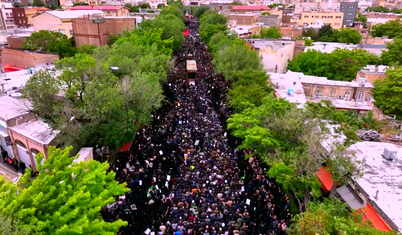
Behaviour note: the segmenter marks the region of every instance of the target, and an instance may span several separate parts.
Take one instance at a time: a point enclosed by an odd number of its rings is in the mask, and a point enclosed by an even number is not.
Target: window
[[[321,88],[317,88],[316,91],[316,96],[322,96],[322,89]]]
[[[346,22],[352,22],[352,20],[351,19],[347,19]]]
[[[363,101],[364,97],[364,93],[366,92],[363,91],[359,91],[358,95],[356,100],[361,101]]]
[[[309,18],[309,16],[307,15],[305,15],[304,18]]]
[[[333,16],[328,16],[328,18],[333,18]]]
[[[337,90],[335,89],[331,89],[330,97],[331,96],[332,97],[336,97],[337,93]]]
[[[106,11],[107,15],[108,14],[112,13],[110,11]]]
[[[345,91],[344,96],[344,100],[349,100],[350,98],[350,91]]]
[[[320,18],[327,18],[327,16],[323,16]]]
[[[340,26],[340,23],[334,23],[335,26]]]
[[[315,16],[315,18],[319,18],[319,16]]]
[[[22,24],[22,22],[20,18],[19,20],[19,24]]]
[[[57,31],[63,34],[65,34],[65,30],[64,29],[60,29]]]
[[[355,6],[351,5],[347,7],[350,9],[353,9],[354,7]]]
[[[361,31],[360,33],[364,34],[368,32],[365,31]]]
[[[342,17],[340,16],[336,16],[337,19],[340,19]]]
[[[352,12],[348,12],[348,13],[346,14],[350,16],[354,14]]]
[[[20,13],[17,13],[17,16],[20,17]]]
[[[6,13],[6,17],[9,17],[9,13]]]
[[[73,30],[69,30],[70,35],[73,36],[74,34]]]

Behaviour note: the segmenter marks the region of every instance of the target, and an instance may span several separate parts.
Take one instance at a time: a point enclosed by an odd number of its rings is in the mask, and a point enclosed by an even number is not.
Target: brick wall
[[[13,48],[19,49],[23,48],[23,45],[26,41],[27,37],[10,36],[8,38],[7,36],[7,41],[8,47]]]
[[[19,50],[6,48],[1,51],[1,56],[4,64],[10,64],[10,65],[24,68],[35,67],[36,65],[40,65],[48,63],[54,63],[59,57],[58,55],[42,53],[37,53],[29,51]]]

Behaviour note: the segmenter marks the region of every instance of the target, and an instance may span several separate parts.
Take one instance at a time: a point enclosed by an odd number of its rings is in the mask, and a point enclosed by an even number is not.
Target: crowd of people
[[[120,230],[119,234],[173,234],[177,235],[190,234],[212,235],[217,234],[286,234],[286,229],[292,217],[289,208],[289,199],[273,181],[264,176],[265,168],[257,159],[252,157],[247,160],[243,157],[251,152],[237,149],[237,140],[230,136],[225,128],[225,121],[231,112],[227,105],[226,94],[229,85],[221,76],[215,75],[207,47],[200,39],[198,32],[198,21],[192,18],[187,24],[190,33],[185,39],[181,49],[175,53],[175,69],[169,75],[165,90],[165,102],[161,109],[153,115],[152,125],[137,132],[128,154],[119,156],[110,169],[116,172],[116,179],[121,182],[126,182],[131,191],[120,197],[101,211],[105,221],[124,220],[129,224]],[[196,60],[197,68],[197,76],[194,84],[187,79],[186,60]]]

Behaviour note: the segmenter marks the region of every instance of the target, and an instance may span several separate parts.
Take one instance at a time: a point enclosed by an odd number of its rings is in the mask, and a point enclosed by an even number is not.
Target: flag
[[[153,184],[149,189],[148,187],[147,193],[147,197],[151,197],[151,192],[153,192],[155,188]]]
[[[188,29],[184,32],[183,33],[184,36],[188,36],[189,34],[189,29]]]

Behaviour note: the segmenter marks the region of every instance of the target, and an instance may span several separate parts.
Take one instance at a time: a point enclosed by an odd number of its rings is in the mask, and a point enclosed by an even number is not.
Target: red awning
[[[331,175],[332,174],[328,171],[328,167],[324,167],[316,172],[316,174],[319,180],[322,184],[322,188],[326,193],[330,191],[333,185],[333,181]]]
[[[384,231],[391,231],[391,230],[388,226],[383,220],[375,211],[368,202],[365,208],[364,220],[365,219],[370,219],[368,220],[372,221],[373,225],[377,230]]]
[[[6,73],[8,72],[12,72],[17,71],[24,70],[24,68],[22,68],[14,66],[8,64],[4,64],[3,67],[3,68]]]
[[[129,150],[131,146],[131,142],[130,142],[126,144],[122,146],[121,145],[119,152],[124,152],[129,151]]]

